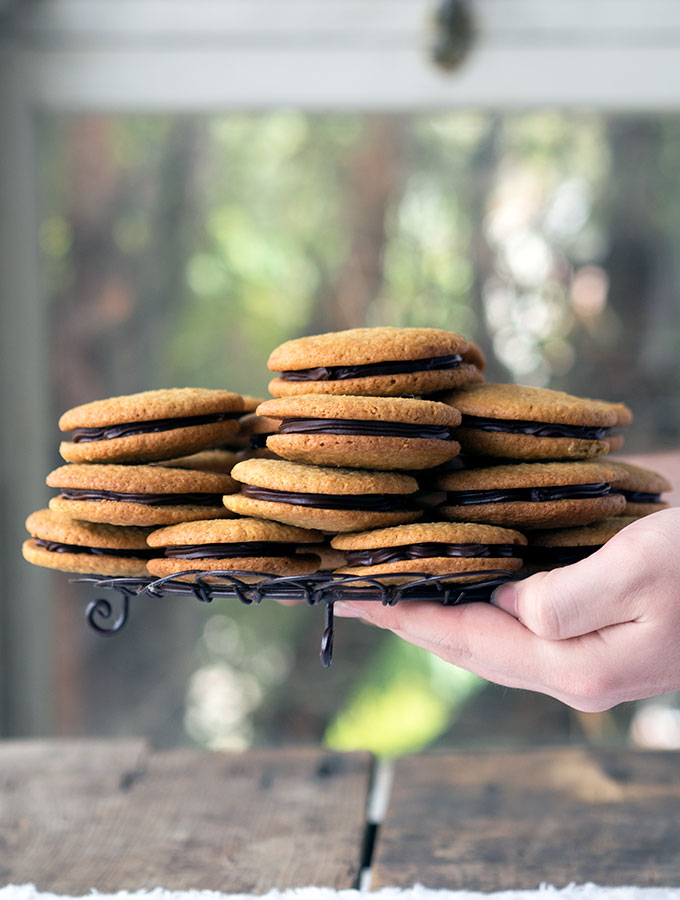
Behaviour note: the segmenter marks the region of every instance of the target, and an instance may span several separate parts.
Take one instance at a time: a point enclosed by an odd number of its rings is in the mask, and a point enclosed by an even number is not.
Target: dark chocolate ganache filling
[[[367,420],[285,418],[281,422],[277,433],[284,434],[316,434],[361,435],[374,436],[448,440],[452,437],[450,428],[446,426],[417,424]]]
[[[253,541],[240,543],[219,543],[196,545],[179,545],[166,548],[164,552],[166,557],[173,558],[189,559],[267,557],[277,557],[296,556],[297,544],[279,542],[257,542]]]
[[[285,381],[318,381],[343,380],[366,377],[457,368],[462,363],[462,356],[458,354],[450,354],[444,356],[413,360],[386,361],[362,365],[346,366],[323,366],[306,369],[291,370],[280,373],[280,378]]]
[[[264,488],[252,485],[243,485],[242,490],[242,495],[255,499],[271,502],[279,502],[315,508],[382,512],[401,511],[414,508],[414,496],[409,494],[342,494],[300,493]]]
[[[71,440],[75,443],[82,443],[113,439],[140,434],[162,432],[182,428],[215,423],[238,418],[243,415],[243,411],[218,413],[187,417],[179,417],[127,423],[118,423],[97,428],[81,427],[74,430]]]
[[[628,502],[635,503],[657,503],[661,502],[661,493],[654,493],[638,491],[631,491],[616,489],[615,492],[624,496]]]
[[[587,545],[583,546],[528,546],[524,548],[524,561],[538,564],[547,564],[566,565],[577,562],[591,555],[601,547],[601,545]]]
[[[90,555],[120,557],[138,559],[149,559],[157,555],[156,551],[145,549],[125,549],[82,546],[58,542],[45,539],[34,538],[37,545],[51,552],[60,553],[85,554]]]
[[[547,502],[568,499],[583,499],[600,497],[608,495],[611,491],[611,485],[607,483],[597,483],[597,484],[565,485],[550,487],[529,487],[502,489],[484,490],[448,491],[445,504],[466,505],[507,502]]]
[[[69,500],[103,501],[108,500],[136,503],[151,506],[222,506],[222,494],[210,493],[166,493],[162,494],[140,493],[126,493],[104,490],[68,488],[61,488],[60,497]]]
[[[611,428],[592,426],[580,426],[557,423],[545,423],[521,420],[509,420],[463,415],[460,427],[480,430],[490,432],[498,432],[530,435],[540,437],[554,437],[577,438],[591,440],[601,440],[610,432]]]
[[[370,566],[393,562],[438,557],[488,558],[521,556],[520,547],[509,544],[502,544],[496,545],[467,543],[463,544],[458,544],[434,542],[424,542],[401,546],[384,548],[345,551],[347,566]]]

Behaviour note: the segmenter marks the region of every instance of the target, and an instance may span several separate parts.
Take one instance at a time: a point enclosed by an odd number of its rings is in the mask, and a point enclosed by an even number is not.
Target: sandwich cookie
[[[525,566],[527,573],[548,570],[577,562],[593,554],[617,533],[637,519],[624,515],[601,520],[585,526],[535,531],[530,533],[528,546],[524,548],[525,556]]]
[[[355,534],[338,535],[332,539],[331,546],[345,553],[345,565],[335,570],[335,574],[370,576],[407,573],[421,573],[425,575],[453,574],[457,575],[484,570],[502,570],[514,572],[521,568],[523,547],[527,539],[517,531],[484,524],[438,522],[434,523],[418,523]],[[471,581],[484,580],[490,576],[482,574],[469,577]]]
[[[492,467],[462,470],[445,476],[438,480],[437,487],[447,495],[437,510],[446,520],[482,522],[527,529],[584,525],[622,512],[626,502],[620,494],[613,493],[611,485],[616,476],[615,468],[599,461],[524,463],[498,465]]]
[[[462,412],[462,422],[453,434],[466,453],[513,459],[588,459],[617,449],[623,444],[623,437],[612,429],[632,423],[632,414],[624,404],[575,397],[559,391],[518,385],[485,383],[454,390],[442,398]]]
[[[33,538],[24,542],[22,549],[24,559],[33,564],[66,572],[127,577],[148,577],[147,562],[153,554],[147,545],[146,539],[150,529],[131,527],[124,527],[73,520],[45,508],[30,515],[25,526]]]
[[[154,548],[154,557],[149,563],[149,572],[160,577],[189,570],[244,570],[279,576],[310,574],[318,569],[319,557],[313,554],[315,545],[324,537],[318,532],[254,518],[239,518],[230,520],[206,520],[184,523],[155,530],[148,538],[149,546]]]
[[[47,485],[61,489],[60,493],[50,501],[49,506],[54,512],[91,522],[102,522],[119,525],[136,525],[145,526],[167,524],[210,517],[217,518],[230,516],[222,504],[222,495],[236,489],[237,485],[228,475],[185,469],[176,469],[157,466],[138,466],[74,464],[60,467],[47,476]]]
[[[265,401],[258,408],[258,414],[279,420],[278,432],[267,438],[267,447],[284,459],[321,465],[342,466],[383,470],[406,469],[419,470],[442,464],[457,455],[461,446],[451,438],[452,428],[460,422],[460,415],[450,406],[440,403],[416,399],[315,394],[308,394]]]
[[[340,468],[321,467],[280,460],[252,459],[238,463],[232,471],[232,477],[241,483],[241,492],[224,497],[225,507],[239,515],[263,518],[298,526],[336,533],[415,521],[423,512],[414,504],[418,484],[412,477],[401,474]]]
[[[617,469],[621,469],[621,476],[612,483],[612,490],[623,495],[626,500],[626,505],[621,515],[625,516],[640,517],[648,515],[668,507],[668,503],[662,500],[661,493],[672,490],[672,485],[664,476],[651,470],[617,460],[611,460],[611,464]]]
[[[242,415],[243,403],[239,394],[224,390],[184,388],[150,391],[97,401],[76,407],[64,413],[59,420],[59,429],[73,432],[71,440],[60,443],[60,453],[68,462],[142,462],[182,456],[203,449],[223,445],[239,430],[238,418]]]
[[[473,382],[483,381],[484,356],[478,347],[455,333],[433,328],[403,328],[382,327],[355,329],[300,338],[282,344],[273,351],[267,363],[269,370],[281,373],[269,383],[271,395],[279,397],[297,394],[322,393],[356,395],[397,396],[425,394]]]

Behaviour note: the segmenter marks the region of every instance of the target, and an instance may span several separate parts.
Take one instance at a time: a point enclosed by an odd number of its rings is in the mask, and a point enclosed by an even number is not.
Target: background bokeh
[[[46,286],[54,466],[59,465],[57,418],[67,408],[96,398],[164,386],[224,387],[266,397],[268,353],[284,339],[332,329],[378,324],[435,326],[458,331],[480,343],[489,358],[489,378],[565,389],[579,394],[629,402],[636,416],[625,450],[638,453],[676,448],[680,431],[679,289],[680,225],[677,178],[680,162],[680,116],[541,112],[524,113],[312,114],[281,110],[273,113],[187,116],[44,116],[40,124],[40,248]],[[308,741],[394,753],[429,746],[516,745],[580,740],[626,742],[633,706],[598,715],[579,714],[541,695],[498,688],[355,620],[338,623],[335,665],[325,672],[317,662],[322,610],[216,601],[209,608],[179,597],[135,601],[130,623],[116,639],[102,639],[86,629],[82,611],[93,590],[53,573],[45,602],[54,606],[51,726],[59,734],[144,735],[161,747],[191,742],[216,747]]]

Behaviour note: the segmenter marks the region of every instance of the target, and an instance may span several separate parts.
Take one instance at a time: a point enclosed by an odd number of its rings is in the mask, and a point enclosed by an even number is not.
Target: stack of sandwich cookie
[[[485,468],[463,470],[444,476],[438,480],[437,487],[447,494],[438,510],[443,517],[450,520],[482,522],[521,528],[567,527],[586,524],[621,513],[625,506],[625,500],[621,494],[611,492],[611,485],[617,474],[615,468],[599,461],[523,463],[501,465]]]
[[[273,351],[267,363],[269,370],[281,373],[270,382],[269,389],[274,397],[314,393],[383,396],[405,396],[426,394],[473,382],[482,381],[485,361],[479,348],[455,333],[429,328],[361,328],[300,338],[282,344]]]
[[[276,576],[311,574],[319,568],[319,557],[313,553],[316,546],[324,537],[318,532],[254,518],[239,518],[230,520],[207,520],[183,523],[153,531],[148,538],[148,545],[154,549],[154,558],[147,564],[151,573],[160,577],[192,570],[211,571],[249,571]],[[246,576],[245,581],[257,581],[260,577],[251,579]],[[186,576],[185,580],[193,581],[193,576]],[[164,556],[160,557],[160,548],[164,549]]]
[[[615,469],[621,471],[621,475],[612,482],[612,490],[623,495],[626,501],[626,505],[622,512],[623,516],[640,517],[648,515],[668,507],[668,503],[662,500],[661,494],[672,489],[670,482],[663,476],[651,470],[631,464],[612,459],[611,463]]]
[[[73,520],[55,513],[47,508],[30,514],[26,522],[26,527],[32,538],[24,542],[22,549],[24,559],[33,564],[66,572],[126,577],[148,577],[147,561],[153,554],[146,542],[149,529],[134,527],[124,527]]]
[[[456,581],[481,581],[491,577],[483,570],[513,572],[521,568],[525,537],[515,530],[483,524],[438,522],[434,523],[418,523],[355,534],[339,535],[332,539],[331,546],[345,553],[345,566],[335,570],[336,574],[378,576],[383,583],[395,583],[408,577],[402,573],[429,575],[453,575]],[[465,575],[473,572],[482,574]]]
[[[183,388],[152,391],[101,400],[79,406],[64,413],[59,420],[60,430],[73,432],[70,441],[61,442],[60,453],[69,462],[115,463],[155,461],[189,454],[202,449],[220,446],[239,431],[239,418],[243,413],[243,402],[241,396],[230,391]]]
[[[624,438],[611,430],[632,423],[632,414],[624,404],[579,398],[559,391],[518,385],[485,383],[472,385],[452,391],[443,398],[462,413],[462,424],[453,432],[465,453],[525,460],[553,459],[587,459],[619,449]]]
[[[436,402],[404,398],[309,394],[265,401],[258,408],[258,415],[271,417],[279,421],[277,433],[267,438],[267,447],[284,459],[320,465],[343,466],[383,470],[406,469],[418,470],[437,466],[455,457],[461,447],[452,438],[452,430],[460,421],[460,414],[450,406]]]
[[[238,463],[232,471],[232,477],[241,483],[241,492],[224,497],[226,507],[238,515],[250,516],[337,533],[415,521],[423,512],[414,504],[418,483],[410,476],[395,473],[314,466],[279,460],[253,459]]]
[[[222,502],[223,495],[236,489],[236,484],[229,475],[148,465],[139,466],[74,464],[57,468],[47,478],[48,486],[60,489],[60,493],[50,501],[49,506],[54,512],[86,521],[125,525],[151,526],[200,519],[207,517],[218,518],[230,516]]]
[[[530,533],[528,545],[525,549],[525,570],[527,574],[572,564],[590,556],[624,528],[636,521],[636,517],[618,516],[601,520],[585,526],[534,531]]]

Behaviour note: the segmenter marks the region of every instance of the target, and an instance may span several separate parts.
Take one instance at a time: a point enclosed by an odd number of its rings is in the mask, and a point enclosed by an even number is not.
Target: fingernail
[[[501,609],[518,619],[517,602],[517,591],[515,585],[511,582],[506,582],[495,589],[491,595],[490,599],[490,603]]]
[[[341,617],[350,617],[364,618],[367,614],[365,610],[352,603],[339,601],[334,604],[334,615]]]

